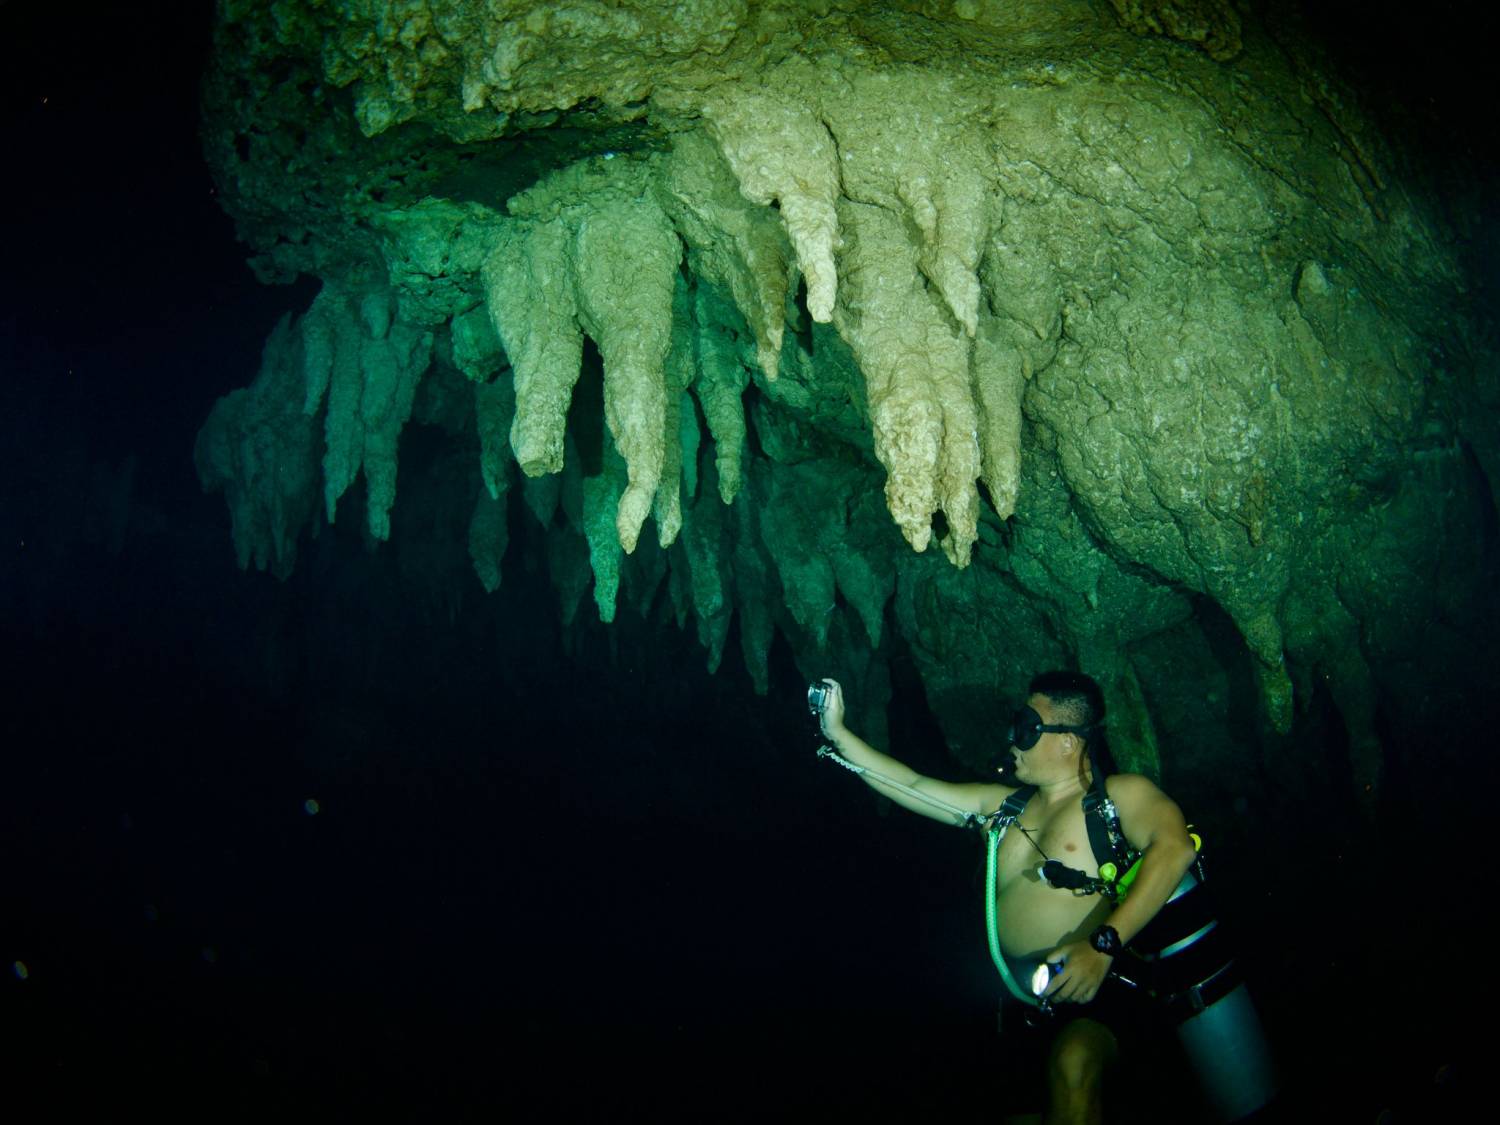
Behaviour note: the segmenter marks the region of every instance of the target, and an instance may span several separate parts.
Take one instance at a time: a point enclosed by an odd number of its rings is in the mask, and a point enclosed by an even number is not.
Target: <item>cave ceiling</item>
[[[1358,785],[1377,784],[1392,683],[1426,650],[1463,643],[1461,606],[1480,582],[1495,460],[1495,405],[1450,230],[1352,97],[1294,37],[1225,2],[692,3],[222,0],[205,96],[205,144],[222,199],[265,282],[317,279],[317,298],[272,333],[255,381],[220,400],[198,438],[199,475],[228,500],[239,563],[289,575],[304,538],[320,523],[359,521],[374,542],[406,534],[397,479],[403,433],[431,426],[464,458],[451,527],[420,521],[494,590],[515,527],[541,538],[565,623],[587,603],[607,623],[624,612],[694,630],[713,669],[733,636],[760,692],[778,634],[807,674],[837,670],[878,738],[893,644],[911,657],[955,755],[977,761],[999,707],[1041,666],[1078,665],[1106,685],[1120,757],[1153,773],[1171,753],[1157,714],[1174,691],[1212,700],[1229,693],[1223,635],[1242,659],[1260,730],[1285,735],[1318,691],[1338,709]]]

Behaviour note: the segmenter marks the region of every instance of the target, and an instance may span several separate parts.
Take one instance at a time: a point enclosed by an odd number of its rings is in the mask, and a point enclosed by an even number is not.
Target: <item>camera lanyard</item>
[[[998,928],[996,894],[998,873],[997,856],[1000,843],[1010,825],[1018,819],[1019,811],[1008,813],[1004,806],[991,816],[982,816],[950,804],[846,759],[834,748],[825,744],[817,752],[818,758],[827,758],[857,775],[868,778],[923,803],[946,812],[961,826],[987,830],[988,841],[985,904],[986,928],[991,958],[1006,988],[1016,1000],[1045,1013],[1050,1011],[1050,1005],[1025,990],[1015,978],[1001,949]],[[1033,839],[1032,845],[1041,850]]]
[[[878,772],[856,764],[839,754],[835,748],[825,744],[817,752],[818,758],[827,758],[857,775],[870,779],[928,805],[948,813],[962,827],[983,828],[989,818],[950,804],[892,779]]]

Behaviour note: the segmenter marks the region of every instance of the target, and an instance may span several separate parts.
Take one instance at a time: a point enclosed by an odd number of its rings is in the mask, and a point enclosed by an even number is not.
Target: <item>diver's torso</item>
[[[1081,798],[1075,798],[1053,809],[1042,810],[1040,796],[1034,796],[1017,822],[1006,831],[997,856],[997,920],[1003,951],[1014,958],[1039,957],[1066,942],[1084,937],[1108,915],[1111,905],[1099,895],[1078,896],[1071,891],[1050,887],[1037,873],[1044,855],[1094,877],[1099,869],[1090,847]],[[1040,850],[1027,839],[1027,831]]]

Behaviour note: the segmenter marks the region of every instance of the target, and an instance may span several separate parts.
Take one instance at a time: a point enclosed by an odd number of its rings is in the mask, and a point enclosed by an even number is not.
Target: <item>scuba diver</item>
[[[1222,1120],[1235,1120],[1262,1107],[1274,1090],[1268,1055],[1243,983],[1223,951],[1194,876],[1198,846],[1177,804],[1144,775],[1114,773],[1104,731],[1105,704],[1098,683],[1084,674],[1060,671],[1037,675],[1008,733],[1015,782],[951,783],[931,778],[874,749],[847,728],[842,688],[832,679],[811,685],[808,703],[828,744],[820,753],[857,773],[871,787],[910,811],[950,824],[987,830],[990,841],[986,911],[993,959],[1012,995],[1028,1004],[1023,1048],[1005,1056],[1031,1078],[1044,1076],[1048,1124],[1102,1121],[1104,1078],[1122,1047],[1164,1025],[1163,1010],[1174,1011],[1181,1038]],[[1239,1052],[1239,1064],[1217,1062],[1226,1052]],[[1177,965],[1192,979],[1158,971]],[[1021,1093],[1007,1086],[1007,1102]]]

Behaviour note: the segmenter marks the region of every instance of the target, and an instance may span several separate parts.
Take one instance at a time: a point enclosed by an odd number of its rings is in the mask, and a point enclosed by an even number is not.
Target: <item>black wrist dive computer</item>
[[[1112,926],[1105,924],[1096,928],[1089,937],[1089,942],[1092,948],[1102,953],[1112,956],[1116,955],[1123,949],[1123,944],[1116,929]]]

